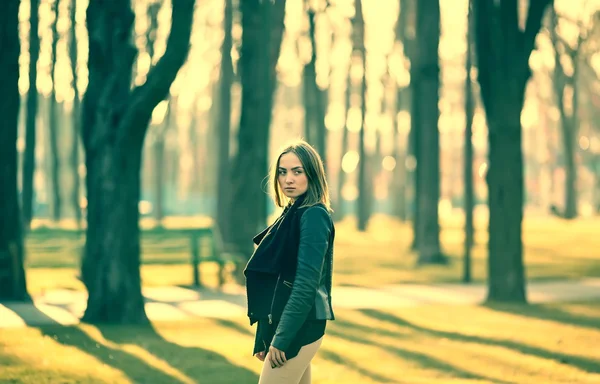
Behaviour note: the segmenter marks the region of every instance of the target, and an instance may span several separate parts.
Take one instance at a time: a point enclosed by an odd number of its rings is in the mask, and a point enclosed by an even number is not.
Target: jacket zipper
[[[278,277],[274,291],[271,305],[270,309],[270,313],[268,314],[268,318],[269,324],[271,324],[273,323],[272,316],[273,308],[277,290],[281,276],[281,274],[279,274]]]

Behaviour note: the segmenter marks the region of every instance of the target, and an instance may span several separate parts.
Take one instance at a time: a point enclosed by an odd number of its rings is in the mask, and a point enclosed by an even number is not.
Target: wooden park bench
[[[202,263],[212,262],[218,264],[218,283],[220,287],[227,281],[229,267],[235,268],[244,261],[243,255],[227,249],[217,228],[212,226],[193,228],[167,228],[158,226],[150,228],[141,228],[141,264],[177,264],[190,263],[193,271],[192,279],[194,287],[202,287],[200,268]],[[26,234],[26,256],[34,256],[32,260],[26,260],[27,264],[37,267],[77,267],[85,244],[85,230],[49,227],[34,228]]]

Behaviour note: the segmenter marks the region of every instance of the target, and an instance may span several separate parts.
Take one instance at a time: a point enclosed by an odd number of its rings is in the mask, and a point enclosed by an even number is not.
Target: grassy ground
[[[357,233],[353,219],[344,220],[336,225],[335,271],[334,278],[337,285],[377,286],[381,284],[415,282],[423,283],[436,282],[457,282],[461,280],[462,271],[463,238],[462,221],[456,218],[444,220],[441,235],[444,251],[450,258],[450,266],[438,266],[415,267],[416,256],[409,250],[412,237],[410,224],[404,224],[386,217],[376,216],[372,220],[367,233]],[[526,219],[524,224],[525,260],[528,280],[566,279],[600,275],[600,218],[569,221],[548,217]],[[76,277],[77,254],[73,252],[54,253],[51,259],[40,252],[38,244],[37,251],[28,253],[28,278],[30,292],[36,294],[43,290],[58,287],[83,289]],[[176,284],[189,285],[192,281],[192,271],[187,253],[179,252],[160,256],[168,261],[164,264],[147,264],[142,267],[143,283],[149,286]],[[476,239],[477,243],[473,251],[473,277],[475,281],[484,281],[486,277],[487,231],[484,223],[479,221]],[[216,285],[216,265],[202,265],[202,277],[208,286]],[[146,246],[147,254],[142,256],[147,261],[153,258],[152,246]],[[174,238],[173,243],[187,240]],[[49,244],[55,243],[57,239],[48,239]],[[56,268],[62,265],[71,265],[67,268]],[[45,264],[45,268],[35,267]]]
[[[518,306],[477,307],[473,306],[428,306],[390,311],[373,310],[339,311],[337,321],[330,323],[325,340],[314,362],[314,384],[353,383],[453,383],[600,383],[600,302],[522,307]],[[244,384],[257,383],[261,362],[250,356],[254,332],[243,318],[227,320],[203,319],[181,323],[158,323],[152,328],[139,328],[120,326],[37,327],[0,331],[0,382],[29,384],[80,383],[161,383]]]

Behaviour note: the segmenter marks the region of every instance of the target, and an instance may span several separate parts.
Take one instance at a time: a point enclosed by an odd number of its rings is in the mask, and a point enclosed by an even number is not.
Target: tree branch
[[[172,0],[172,19],[170,35],[167,41],[167,46],[164,54],[157,63],[150,71],[144,84],[134,89],[131,99],[131,104],[124,122],[139,121],[144,123],[135,125],[133,135],[143,134],[147,128],[154,107],[167,96],[171,85],[175,79],[179,70],[186,61],[189,50],[195,0]]]
[[[522,59],[527,63],[530,55],[535,45],[535,39],[538,33],[541,28],[543,16],[547,6],[553,6],[555,0],[530,0],[530,4],[527,17],[525,29],[523,33],[523,55]]]

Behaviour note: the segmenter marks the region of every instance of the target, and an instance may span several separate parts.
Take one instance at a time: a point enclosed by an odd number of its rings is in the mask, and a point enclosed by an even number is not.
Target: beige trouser
[[[276,368],[272,368],[270,362],[268,353],[265,358],[259,382],[259,384],[311,384],[311,362],[318,350],[322,342],[323,336],[320,339],[310,344],[303,346],[300,350],[297,356],[287,361],[282,367]]]

